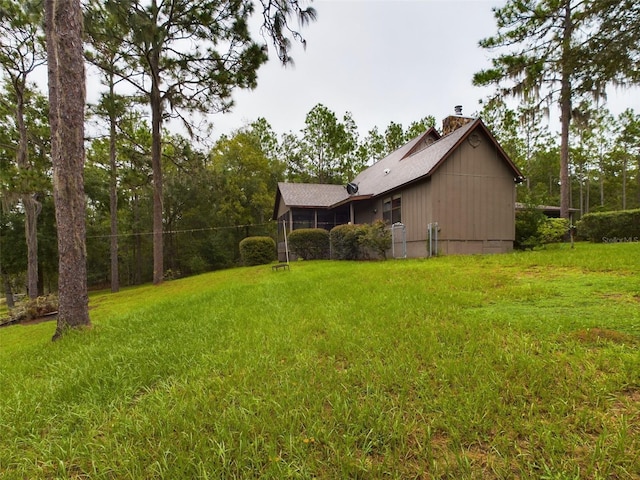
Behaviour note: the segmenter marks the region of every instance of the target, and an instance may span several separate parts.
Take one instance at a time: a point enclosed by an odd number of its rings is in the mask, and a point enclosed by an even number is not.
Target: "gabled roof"
[[[442,138],[423,148],[414,150],[415,145],[431,132],[429,130],[360,173],[353,181],[359,188],[359,193],[377,196],[396,189],[431,175],[474,130],[481,129],[495,145],[501,157],[513,171],[515,177],[520,177],[522,174],[505,153],[480,119],[475,119]]]

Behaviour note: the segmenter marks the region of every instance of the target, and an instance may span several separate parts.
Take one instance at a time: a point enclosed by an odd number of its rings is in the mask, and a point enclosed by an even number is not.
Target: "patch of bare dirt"
[[[629,334],[610,329],[600,328],[594,328],[582,329],[572,333],[573,338],[585,344],[596,344],[605,342],[623,345],[635,345],[639,343],[639,340],[635,337]]]

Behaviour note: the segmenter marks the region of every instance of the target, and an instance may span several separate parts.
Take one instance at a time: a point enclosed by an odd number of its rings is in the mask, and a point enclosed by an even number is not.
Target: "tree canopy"
[[[600,98],[606,96],[606,86],[613,82],[618,83],[623,79],[637,81],[636,75],[630,66],[637,65],[637,48],[628,48],[630,39],[637,38],[637,22],[607,0],[509,0],[503,7],[493,9],[497,27],[497,34],[482,40],[479,45],[486,49],[500,51],[492,60],[492,67],[475,74],[473,80],[475,85],[493,85],[497,87],[496,96],[516,96],[527,100],[535,99],[540,105],[558,103],[561,114],[560,178],[561,188],[560,203],[562,216],[568,219],[570,202],[569,171],[569,129],[573,105],[583,98]],[[616,63],[611,63],[609,52],[615,52]],[[616,34],[615,28],[630,34]]]

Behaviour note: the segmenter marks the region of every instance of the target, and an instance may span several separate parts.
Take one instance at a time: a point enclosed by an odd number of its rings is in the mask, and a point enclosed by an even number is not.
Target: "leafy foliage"
[[[538,231],[541,244],[547,244],[563,242],[566,237],[570,227],[570,223],[568,219],[560,218],[545,218],[543,222],[540,225]]]
[[[590,213],[582,217],[577,226],[580,237],[588,239],[594,242],[614,243],[621,242],[638,242],[640,239],[640,209],[634,210]]]
[[[292,253],[305,260],[328,259],[330,250],[329,231],[319,228],[308,228],[306,229],[298,229],[291,232],[288,236],[289,247]]]
[[[334,227],[331,231],[330,236],[332,258],[339,260],[357,260],[363,257],[360,240],[365,234],[364,225],[345,224]]]
[[[360,239],[360,244],[366,253],[367,256],[371,256],[386,259],[386,252],[392,247],[392,235],[386,224],[382,220],[378,220],[370,225],[365,225],[364,235]]]
[[[545,215],[533,205],[517,212],[516,211],[515,232],[515,236],[514,247],[521,250],[531,249],[541,244],[539,232],[540,226],[545,222]]]
[[[239,245],[242,264],[246,266],[258,265],[271,263],[276,257],[276,244],[272,237],[247,237],[241,241]]]
[[[373,224],[350,224],[340,225],[333,228],[330,233],[331,248],[332,258],[339,260],[362,260],[374,258],[386,258],[386,252],[391,246],[391,234],[383,221],[378,221]]]
[[[358,164],[357,154],[357,133],[354,121],[349,113],[345,114],[343,121],[339,121],[335,113],[322,104],[318,104],[307,114],[301,138],[290,138],[290,153],[288,157],[289,177],[301,181],[315,183],[334,183],[339,184],[346,183],[364,167]]]

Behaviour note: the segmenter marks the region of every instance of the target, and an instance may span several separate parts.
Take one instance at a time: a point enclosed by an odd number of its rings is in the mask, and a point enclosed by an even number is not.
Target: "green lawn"
[[[108,294],[91,296],[92,329],[52,343],[53,322],[0,329],[0,477],[4,479],[72,478],[110,479],[379,478],[415,478],[640,479],[640,244],[567,245],[528,253],[378,262],[298,262],[288,271],[273,272],[269,266],[242,268]]]

